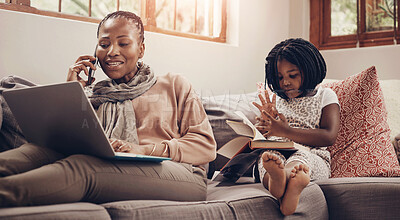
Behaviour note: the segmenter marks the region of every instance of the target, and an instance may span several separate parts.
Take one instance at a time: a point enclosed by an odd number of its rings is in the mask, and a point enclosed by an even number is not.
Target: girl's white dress
[[[309,129],[319,128],[320,120],[323,108],[328,105],[333,104],[339,104],[337,96],[333,90],[329,88],[317,87],[315,95],[311,96],[296,98],[287,100],[283,99],[278,96],[276,98],[276,109],[285,116],[288,122],[290,127]],[[330,174],[330,154],[326,147],[316,147],[304,146],[288,158],[284,158],[283,155],[276,151],[271,151],[276,154],[283,160],[285,165],[293,161],[298,161],[305,164],[309,167],[311,180],[315,180],[329,178]],[[258,167],[261,181],[262,180],[266,172],[262,164],[262,160],[259,160]]]

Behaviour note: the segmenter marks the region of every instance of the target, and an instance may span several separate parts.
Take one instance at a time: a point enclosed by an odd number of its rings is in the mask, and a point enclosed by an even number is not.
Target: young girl
[[[330,178],[330,155],[326,148],[335,142],[339,128],[339,104],[336,94],[329,88],[316,87],[326,77],[326,64],[320,52],[309,42],[302,39],[288,39],[276,45],[267,56],[265,68],[268,87],[274,92],[271,98],[265,89],[265,99],[259,94],[261,104],[253,103],[262,113],[257,119],[256,126],[265,137],[275,136],[289,139],[300,145],[299,150],[286,159],[277,151],[268,150],[261,155],[258,166],[262,183],[280,202],[280,209],[283,215],[290,215],[295,212],[301,192],[311,180]]]

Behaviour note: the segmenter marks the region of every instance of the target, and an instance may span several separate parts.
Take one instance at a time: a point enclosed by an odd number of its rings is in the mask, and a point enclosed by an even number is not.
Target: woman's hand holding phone
[[[96,70],[96,66],[97,58],[93,56],[89,55],[83,55],[78,58],[74,64],[69,67],[68,75],[67,77],[67,81],[79,81],[82,85],[84,87],[88,86],[95,81],[93,75],[92,70]],[[79,74],[83,71],[86,76],[88,76],[88,80],[84,80]]]

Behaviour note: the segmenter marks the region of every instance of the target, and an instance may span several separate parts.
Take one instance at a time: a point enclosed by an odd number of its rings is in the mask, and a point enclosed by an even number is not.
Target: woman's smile
[[[114,61],[110,60],[112,61],[105,61],[106,66],[106,70],[107,69],[111,71],[120,69],[124,63],[123,61]]]

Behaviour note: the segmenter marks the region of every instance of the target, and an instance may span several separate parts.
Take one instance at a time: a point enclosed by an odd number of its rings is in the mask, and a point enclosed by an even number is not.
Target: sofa
[[[279,212],[279,201],[275,198],[259,183],[254,181],[251,175],[251,169],[236,182],[220,181],[213,179],[229,158],[218,155],[216,160],[209,164],[207,201],[185,202],[154,200],[140,200],[120,201],[102,204],[94,204],[84,202],[31,207],[0,208],[0,219],[99,219],[256,219],[400,219],[400,168],[398,159],[400,138],[400,124],[399,119],[400,99],[396,96],[400,93],[399,80],[379,80],[374,66],[343,80],[326,80],[320,85],[332,88],[338,95],[341,106],[341,126],[336,143],[329,148],[332,156],[332,178],[310,182],[301,194],[299,204],[294,215],[284,216]],[[253,121],[257,111],[250,103],[257,100],[257,92],[245,94],[210,96],[200,93],[205,108],[212,126],[218,147],[221,148],[228,141],[237,136],[226,124],[225,120],[240,120],[233,112],[239,110]]]

